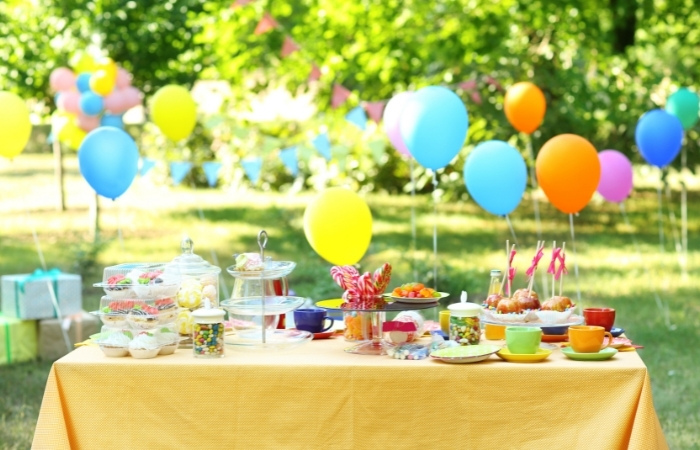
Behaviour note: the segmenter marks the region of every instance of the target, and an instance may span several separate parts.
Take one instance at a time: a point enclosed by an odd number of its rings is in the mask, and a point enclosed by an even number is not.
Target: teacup
[[[535,354],[541,342],[542,330],[537,327],[507,327],[505,330],[506,343],[509,351],[514,354]]]
[[[604,327],[606,331],[611,331],[615,320],[615,309],[611,308],[587,308],[582,311],[583,313],[586,325],[595,326],[600,326]]]
[[[439,319],[441,331],[446,334],[449,334],[450,312],[449,310],[443,310],[439,312]]]
[[[487,323],[485,325],[485,338],[489,340],[501,340],[505,339],[505,333],[506,325],[501,325]]]
[[[579,325],[577,326],[570,326],[568,331],[569,341],[574,351],[578,353],[597,353],[610,345],[613,341],[613,336],[601,326]],[[604,340],[607,335],[608,339]]]
[[[294,311],[294,317],[295,325],[298,330],[308,331],[314,333],[320,333],[328,330],[334,325],[334,319],[327,316],[326,310],[317,308],[310,308],[308,309],[298,309]],[[331,321],[325,326],[326,321]]]

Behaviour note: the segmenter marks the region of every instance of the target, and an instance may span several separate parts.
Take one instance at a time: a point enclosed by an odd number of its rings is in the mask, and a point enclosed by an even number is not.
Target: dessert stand
[[[225,344],[231,348],[238,350],[264,350],[273,351],[286,350],[303,344],[313,339],[313,334],[305,331],[281,329],[268,329],[269,322],[276,326],[277,316],[285,314],[298,308],[307,300],[303,297],[268,295],[264,285],[266,281],[282,278],[290,274],[297,264],[290,261],[271,261],[265,259],[264,252],[268,239],[266,231],[262,229],[258,235],[258,243],[260,250],[260,259],[263,263],[263,270],[238,270],[235,265],[227,268],[228,272],[239,282],[259,284],[258,295],[239,297],[234,293],[231,299],[221,302],[221,306],[232,315],[249,317],[253,323],[260,322],[260,326],[255,326],[248,329],[238,329],[225,335]]]

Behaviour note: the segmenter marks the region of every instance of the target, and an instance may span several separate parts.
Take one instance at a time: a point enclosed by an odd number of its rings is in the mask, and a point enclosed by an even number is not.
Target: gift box
[[[80,275],[63,273],[56,269],[45,271],[38,269],[33,274],[26,274],[5,275],[1,277],[1,288],[2,314],[8,317],[24,319],[37,319],[56,318],[57,314],[53,304],[49,285],[53,288],[62,317],[78,313],[82,310],[82,284]]]
[[[30,321],[21,320],[0,315],[0,365],[8,364],[31,360],[35,358],[37,354],[37,322],[32,320]]]
[[[74,315],[64,317],[63,320],[55,319],[46,319],[39,321],[38,330],[38,356],[43,360],[56,360],[73,350],[75,344],[86,340],[92,335],[100,332],[101,324],[97,317],[82,311]],[[66,330],[70,343],[66,343],[63,333],[64,328]]]

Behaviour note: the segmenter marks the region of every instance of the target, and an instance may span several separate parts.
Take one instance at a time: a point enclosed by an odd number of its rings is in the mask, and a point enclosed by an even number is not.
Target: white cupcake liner
[[[546,310],[540,310],[535,312],[540,321],[545,324],[559,324],[566,323],[573,312],[573,308],[563,312]]]

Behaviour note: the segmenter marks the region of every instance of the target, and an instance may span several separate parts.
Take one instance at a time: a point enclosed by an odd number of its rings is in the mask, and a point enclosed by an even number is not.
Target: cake
[[[133,328],[146,330],[155,328],[159,322],[159,310],[154,306],[138,303],[130,311],[127,319],[129,323]]]
[[[158,312],[158,319],[159,323],[164,324],[175,322],[178,316],[178,309],[176,304],[173,298],[163,298],[155,301],[155,306]]]
[[[132,297],[134,294],[132,287],[132,279],[122,274],[118,274],[108,278],[106,283],[103,287],[106,293],[115,299],[119,299]]]

